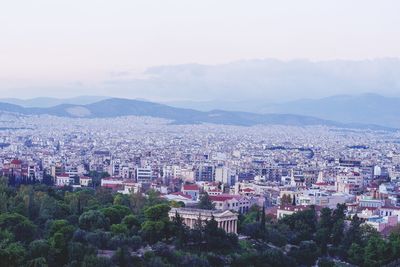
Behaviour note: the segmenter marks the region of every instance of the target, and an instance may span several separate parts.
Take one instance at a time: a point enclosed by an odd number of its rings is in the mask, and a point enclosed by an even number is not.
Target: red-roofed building
[[[90,177],[84,176],[80,176],[79,178],[79,182],[81,186],[88,187],[92,182],[92,178]]]
[[[220,195],[223,193],[222,190],[218,189],[213,189],[215,190],[210,190],[206,192],[211,196],[215,196]]]
[[[184,195],[188,195],[191,196],[192,200],[197,201],[197,200],[199,196],[200,191],[199,187],[195,184],[184,184],[181,191]]]
[[[244,189],[240,191],[240,193],[241,195],[250,196],[255,194],[255,190],[251,188],[244,188]]]
[[[247,213],[252,203],[251,202],[246,196],[236,195],[221,194],[219,195],[210,196],[210,199],[215,206],[216,209],[221,210],[232,210],[236,211],[240,213]]]
[[[20,168],[22,164],[22,161],[17,159],[13,159],[10,163],[11,164],[11,168]]]
[[[101,186],[107,188],[109,188],[113,190],[122,190],[124,189],[124,185],[123,184],[124,180],[120,178],[114,177],[109,177],[105,178],[102,178],[101,181]]]

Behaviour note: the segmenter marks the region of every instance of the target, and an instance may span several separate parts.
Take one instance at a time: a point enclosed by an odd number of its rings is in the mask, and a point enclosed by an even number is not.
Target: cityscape
[[[125,200],[130,208],[132,195],[142,195],[155,194],[161,203],[169,203],[171,207],[167,215],[170,221],[175,221],[176,216],[182,217],[182,225],[195,230],[199,220],[205,225],[212,220],[216,220],[218,228],[235,235],[242,241],[261,237],[252,228],[260,223],[253,215],[262,211],[272,225],[293,214],[313,210],[318,218],[324,212],[343,206],[343,228],[351,227],[355,217],[360,220],[359,227],[365,227],[382,236],[388,236],[397,228],[400,209],[400,193],[398,184],[400,177],[400,132],[396,131],[348,129],[320,125],[316,126],[258,125],[249,127],[245,126],[206,124],[177,125],[168,120],[151,117],[130,116],[92,119],[59,117],[48,115],[25,115],[3,112],[0,118],[2,126],[0,133],[1,148],[0,153],[2,176],[8,180],[9,186],[24,188],[46,184],[63,193],[96,195],[101,190],[106,190],[115,204],[117,197]],[[98,253],[110,258],[114,257],[112,246],[98,247]],[[210,207],[203,208],[205,195]],[[43,202],[36,211],[42,213]],[[155,243],[151,237],[145,244]],[[79,220],[79,226],[84,209]]]
[[[400,262],[400,21],[398,0],[304,0],[300,1],[162,0],[37,0],[33,1],[2,1],[0,12],[0,267],[399,267]]]

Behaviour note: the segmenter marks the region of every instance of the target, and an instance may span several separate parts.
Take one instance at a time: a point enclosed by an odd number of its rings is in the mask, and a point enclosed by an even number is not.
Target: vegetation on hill
[[[17,188],[9,186],[3,177],[0,181],[0,266],[7,266],[202,266],[312,266],[318,262],[318,266],[335,266],[339,261],[346,262],[361,266],[396,266],[396,262],[400,257],[400,231],[395,231],[387,238],[383,238],[373,229],[363,226],[360,218],[354,217],[348,225],[344,214],[344,205],[339,205],[336,210],[322,209],[319,217],[314,209],[300,212],[277,221],[267,216],[262,209],[253,206],[248,214],[240,216],[239,233],[248,237],[243,239],[219,229],[214,218],[204,224],[199,221],[193,229],[186,228],[178,213],[173,221],[169,220],[168,213],[172,204],[160,198],[156,192],[150,190],[146,196],[139,194],[125,195],[113,193],[105,188],[74,190],[70,188],[56,188],[43,185],[22,185]],[[204,199],[205,208],[209,208],[209,201]]]

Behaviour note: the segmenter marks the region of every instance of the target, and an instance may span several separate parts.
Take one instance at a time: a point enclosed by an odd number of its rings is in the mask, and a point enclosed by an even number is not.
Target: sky
[[[384,58],[400,58],[400,1],[394,0],[290,0],[195,0],[56,0],[13,0],[0,2],[0,94],[4,97],[15,97],[26,98],[42,96],[68,97],[78,95],[104,95],[161,99],[190,99],[198,97],[201,92],[192,93],[188,90],[171,88],[178,82],[187,82],[168,76],[167,81],[174,79],[162,93],[153,88],[166,85],[159,78],[154,86],[154,75],[150,77],[148,69],[155,66],[172,66],[193,63],[214,66],[226,65],[231,62],[256,59],[276,59],[284,62],[305,59],[313,62],[337,60],[361,61]],[[397,87],[385,88],[365,88],[390,94],[396,93]],[[213,98],[222,97],[220,93],[208,97]],[[232,90],[243,90],[243,88],[233,86]],[[271,91],[271,98],[279,96]],[[191,90],[201,90],[197,85]],[[260,75],[271,75],[260,71]],[[331,94],[336,92],[328,91],[324,94]],[[268,86],[261,85],[268,91]]]

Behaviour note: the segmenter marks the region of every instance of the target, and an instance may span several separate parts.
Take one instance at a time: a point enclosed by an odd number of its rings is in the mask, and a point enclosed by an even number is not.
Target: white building
[[[86,187],[87,187],[91,184],[92,180],[92,178],[90,177],[84,176],[80,176],[79,178],[79,182],[81,186]]]
[[[215,195],[209,196],[212,202],[217,210],[231,210],[235,211],[239,213],[247,213],[252,205],[256,203],[249,200],[251,199],[245,196],[237,195],[231,195],[221,194],[219,195]]]
[[[220,182],[224,184],[230,185],[230,173],[229,169],[225,166],[220,166],[215,169],[215,180],[216,182]]]
[[[137,168],[136,171],[136,179],[138,183],[150,183],[152,179],[152,169],[150,167],[146,167],[144,168]]]
[[[351,194],[355,195],[361,192],[363,188],[364,184],[364,180],[362,176],[359,172],[353,171],[343,171],[345,172],[340,172],[336,177],[335,187],[337,192]]]
[[[336,208],[337,204],[342,204],[347,202],[350,200],[350,196],[346,194],[342,193],[335,193],[333,194],[329,192],[316,189],[309,189],[311,190],[307,190],[301,191],[301,193],[297,198],[297,204],[302,205],[314,205],[331,208],[332,209]]]
[[[67,174],[64,173],[64,174],[57,175],[55,181],[55,185],[58,186],[68,186],[73,184],[74,182],[74,178],[72,178]]]
[[[199,209],[179,208],[173,208],[169,212],[169,216],[170,220],[174,219],[177,212],[182,219],[183,219],[183,223],[190,228],[194,228],[196,224],[200,219],[201,223],[204,224],[208,221],[210,221],[214,216],[214,220],[218,223],[218,227],[225,230],[228,233],[237,233],[238,215],[228,210],[224,211],[206,210]]]

